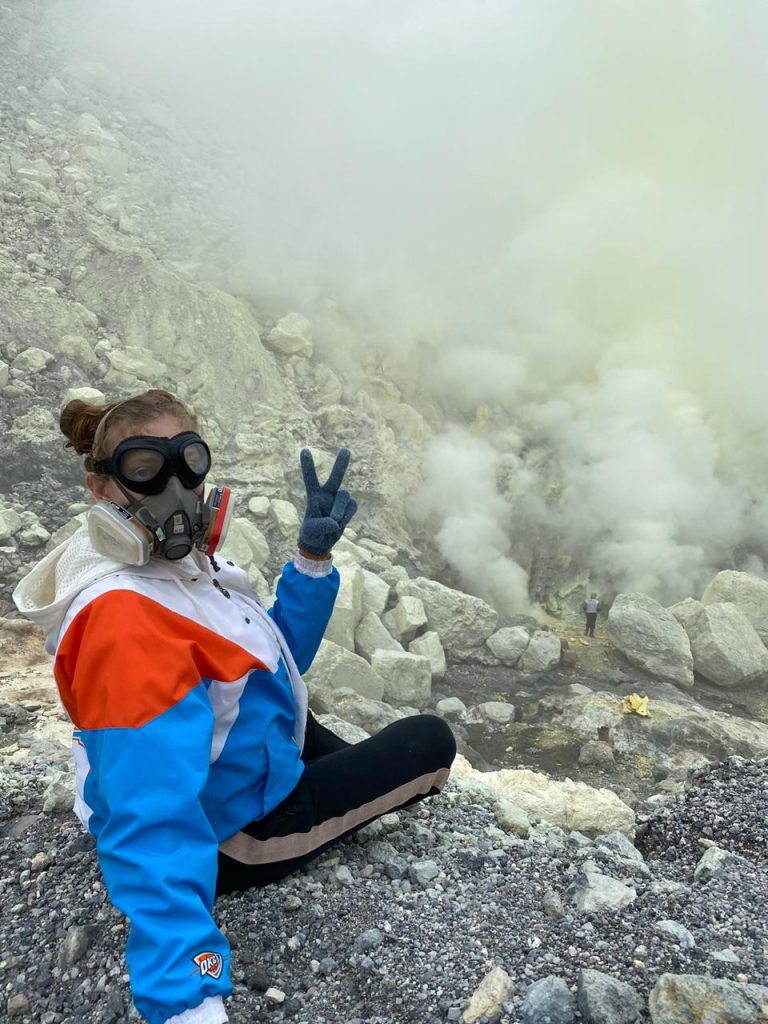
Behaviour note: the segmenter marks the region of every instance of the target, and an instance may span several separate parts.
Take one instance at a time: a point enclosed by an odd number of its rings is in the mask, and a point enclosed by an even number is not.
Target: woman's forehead
[[[122,441],[135,436],[147,436],[165,438],[172,437],[186,429],[184,422],[174,415],[164,414],[143,422],[127,423],[118,425],[114,431],[110,431],[110,438],[114,447]]]

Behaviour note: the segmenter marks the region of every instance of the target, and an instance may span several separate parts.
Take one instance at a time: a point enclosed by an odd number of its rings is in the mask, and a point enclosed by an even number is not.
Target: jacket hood
[[[197,575],[203,568],[204,558],[199,562],[191,555],[175,563],[163,563],[153,560],[145,567],[135,567],[106,557],[95,550],[91,542],[86,522],[67,540],[52,550],[17,585],[12,596],[18,610],[41,627],[46,636],[45,648],[51,654],[55,653],[59,632],[70,604],[82,590],[106,576],[116,573],[127,573],[151,576],[157,578],[176,578]]]

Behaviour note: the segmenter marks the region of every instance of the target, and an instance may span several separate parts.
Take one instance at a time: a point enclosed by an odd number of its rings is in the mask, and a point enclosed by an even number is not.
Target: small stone
[[[594,765],[596,767],[606,769],[612,768],[615,762],[614,754],[612,749],[608,743],[598,740],[585,742],[581,748],[579,754],[579,763],[584,766]]]
[[[302,900],[295,894],[289,894],[286,898],[283,904],[284,909],[291,911],[299,910],[303,904]]]
[[[547,917],[553,920],[562,919],[565,915],[565,909],[561,898],[558,893],[553,890],[548,890],[544,895],[542,899],[542,907]]]
[[[693,949],[696,945],[695,939],[689,930],[679,923],[672,920],[662,920],[654,924],[654,932],[664,938],[672,941],[678,944],[682,949]]]
[[[609,876],[584,869],[572,887],[571,893],[576,907],[581,913],[589,914],[604,913],[615,913],[634,902],[637,896],[635,889]]]
[[[285,992],[275,987],[269,987],[265,993],[265,998],[277,1004],[282,1004],[286,998]]]
[[[353,885],[353,877],[349,868],[345,865],[340,865],[334,869],[333,873],[334,877],[339,884],[346,885]]]
[[[541,1024],[546,1021],[550,1024],[572,1024],[576,1019],[576,1006],[574,998],[566,982],[557,976],[550,975],[532,984],[527,990],[521,1010],[521,1024]]]
[[[615,831],[596,838],[595,843],[599,848],[622,859],[639,863],[644,863],[644,859],[642,854],[621,832]]]
[[[367,953],[381,945],[384,940],[383,934],[378,928],[373,928],[360,933],[355,939],[353,943],[353,947],[356,952]]]
[[[409,873],[412,880],[425,887],[439,874],[439,869],[434,860],[428,859],[415,861],[410,866]]]
[[[250,990],[260,992],[265,992],[269,989],[271,982],[269,974],[260,966],[254,966],[246,973],[246,984]]]
[[[41,851],[36,854],[31,860],[30,867],[33,872],[39,872],[47,869],[50,865],[52,860],[51,856],[47,852]]]
[[[740,959],[732,949],[727,948],[719,951],[712,951],[709,955],[711,959],[721,962],[734,964],[740,962]]]
[[[589,969],[583,969],[579,971],[577,994],[577,1004],[583,1019],[591,1024],[633,1024],[644,1017],[645,1007],[643,998],[632,986],[602,972]]]
[[[60,953],[60,961],[63,967],[70,967],[77,963],[94,943],[99,935],[99,927],[92,925],[72,925],[67,932]]]
[[[74,773],[53,769],[44,793],[43,804],[43,812],[48,813],[54,813],[64,811],[71,811],[75,798],[75,784]]]
[[[28,995],[24,992],[17,992],[7,998],[6,1010],[8,1017],[20,1016],[24,1016],[28,1015],[30,1008],[30,1001]]]
[[[463,1017],[465,1024],[475,1024],[481,1017],[490,1018],[495,1016],[502,1008],[503,1004],[511,999],[514,991],[514,984],[510,976],[501,968],[497,966],[492,969],[482,980],[471,996],[469,1004],[464,1012]]]
[[[712,846],[706,850],[697,865],[694,872],[694,880],[703,883],[739,865],[739,857],[717,846]]]

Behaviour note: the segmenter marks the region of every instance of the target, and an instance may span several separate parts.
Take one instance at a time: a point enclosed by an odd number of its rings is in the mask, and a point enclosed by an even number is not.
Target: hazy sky
[[[508,608],[522,604],[528,553],[533,541],[561,536],[607,587],[644,589],[668,601],[699,591],[714,567],[741,559],[761,573],[768,475],[764,453],[766,431],[768,174],[768,5],[761,1],[579,0],[287,2],[156,0],[67,0],[78,44],[201,129],[214,125],[225,166],[239,184],[232,194],[256,294],[274,294],[313,315],[313,297],[331,295],[365,327],[356,360],[367,346],[430,354],[413,389],[437,394],[455,421],[423,456],[427,486],[413,512],[433,521],[445,551],[466,582]],[[466,474],[460,501],[454,485],[457,456]],[[332,357],[333,324],[319,344]]]

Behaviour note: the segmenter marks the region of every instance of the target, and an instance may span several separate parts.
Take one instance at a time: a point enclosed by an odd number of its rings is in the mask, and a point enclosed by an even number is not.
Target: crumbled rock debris
[[[664,974],[701,976],[760,986],[768,985],[768,926],[761,912],[768,886],[768,860],[764,838],[768,776],[768,762],[731,761],[696,775],[690,790],[640,825],[637,843],[644,863],[620,843],[595,842],[534,822],[528,840],[500,830],[490,807],[470,802],[449,784],[445,794],[431,803],[391,816],[344,843],[309,868],[266,889],[221,897],[214,912],[231,943],[234,992],[228,1004],[232,1021],[295,1021],[299,1024],[346,1024],[353,1020],[426,1024],[461,1019],[478,984],[497,966],[512,979],[511,993],[492,1018],[500,1024],[520,1024],[529,986],[544,979],[562,978],[581,1006],[587,971],[602,972],[636,991],[647,1022],[649,993]],[[42,815],[39,796],[31,788],[28,803],[0,825],[0,1011],[19,1024],[95,1024],[134,1019],[123,955],[127,922],[110,904],[102,883],[92,841],[70,814]],[[637,899],[619,913],[579,914],[566,892],[576,876],[600,872],[637,889]],[[706,843],[715,841],[739,856],[726,870],[702,883],[692,880]],[[424,861],[434,862],[436,874],[421,871]]]

